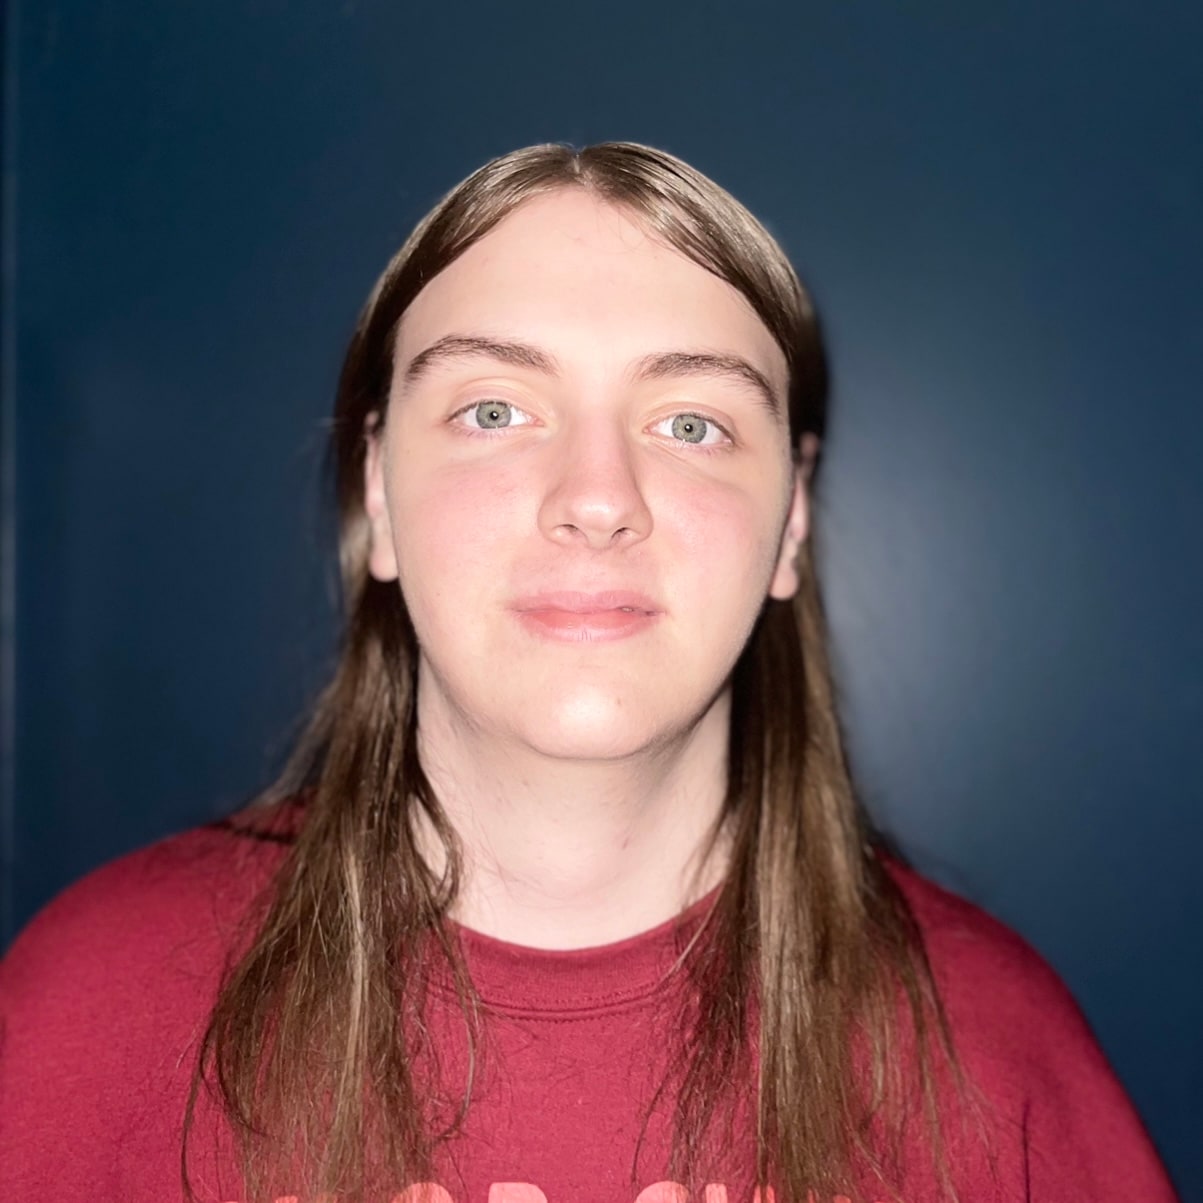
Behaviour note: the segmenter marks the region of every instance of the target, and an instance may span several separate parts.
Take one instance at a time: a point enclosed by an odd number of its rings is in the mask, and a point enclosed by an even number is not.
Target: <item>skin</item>
[[[725,864],[721,836],[708,853],[725,786],[730,674],[766,597],[789,598],[798,588],[795,561],[807,530],[807,492],[785,419],[786,363],[771,335],[738,291],[651,236],[630,216],[576,188],[528,201],[425,287],[401,321],[388,411],[370,436],[365,475],[373,576],[399,582],[419,640],[419,731],[423,761],[465,848],[465,879],[455,917],[476,931],[539,948],[583,947],[620,939],[665,921],[719,881]],[[638,373],[652,354],[684,351],[741,360],[766,382],[771,398],[733,371]],[[454,338],[523,345],[523,363],[496,349],[430,353]]]

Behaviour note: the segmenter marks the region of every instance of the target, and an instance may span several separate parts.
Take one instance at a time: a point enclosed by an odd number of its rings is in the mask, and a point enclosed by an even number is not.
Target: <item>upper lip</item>
[[[519,612],[551,610],[582,614],[598,613],[616,610],[628,610],[650,614],[661,612],[661,608],[654,600],[639,592],[626,590],[608,590],[595,592],[573,591],[545,591],[516,598],[512,603],[512,608]]]

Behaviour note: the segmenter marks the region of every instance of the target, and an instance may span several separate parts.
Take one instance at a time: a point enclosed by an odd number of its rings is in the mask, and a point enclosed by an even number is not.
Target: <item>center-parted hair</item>
[[[384,270],[361,315],[341,373],[332,431],[346,625],[340,661],[285,772],[243,821],[256,828],[282,822],[295,832],[281,870],[249,923],[244,951],[225,980],[202,1044],[192,1093],[213,1089],[239,1144],[250,1197],[269,1197],[278,1184],[353,1200],[426,1177],[435,1145],[453,1133],[471,1102],[472,1082],[443,1082],[425,1026],[426,988],[435,959],[454,975],[467,1030],[483,1056],[477,998],[444,921],[457,894],[461,861],[457,839],[419,762],[417,736],[417,644],[399,587],[369,576],[363,465],[369,431],[385,420],[399,323],[423,287],[527,200],[561,189],[578,187],[620,208],[654,236],[739,290],[782,348],[789,370],[788,410],[792,441],[825,429],[828,373],[815,311],[786,256],[765,228],[722,188],[672,155],[628,142],[577,149],[543,144],[504,155],[474,172],[427,215]],[[653,1103],[674,1108],[674,1162],[682,1181],[738,1082],[751,1083],[757,1178],[791,1203],[894,1181],[903,1128],[920,1117],[939,1176],[944,1177],[934,1081],[936,1063],[952,1053],[916,924],[885,866],[852,787],[834,704],[818,590],[808,546],[802,554],[800,591],[792,602],[767,601],[734,672],[728,777],[722,822],[732,852],[726,881],[681,971],[688,979],[676,1068]],[[445,869],[436,876],[419,853],[418,827],[431,827],[445,848]]]

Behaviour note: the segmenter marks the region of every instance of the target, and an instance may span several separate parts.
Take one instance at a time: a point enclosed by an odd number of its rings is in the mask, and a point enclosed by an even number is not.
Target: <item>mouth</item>
[[[597,593],[567,592],[549,592],[517,599],[511,608],[528,632],[541,637],[570,643],[599,642],[621,639],[637,634],[651,626],[664,613],[654,601],[642,594],[610,591]]]

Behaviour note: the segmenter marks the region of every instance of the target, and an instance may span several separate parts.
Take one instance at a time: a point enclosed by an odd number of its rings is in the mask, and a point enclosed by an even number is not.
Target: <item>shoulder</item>
[[[939,887],[912,870],[890,862],[889,872],[901,890],[917,923],[951,1033],[955,1053],[968,1082],[982,1102],[1002,1162],[1019,1168],[1036,1195],[1092,1193],[1147,1199],[1172,1199],[1173,1193],[1142,1124],[1077,1003],[1056,972],[1026,940],[976,906]]]
[[[910,868],[891,862],[888,871],[902,891],[917,923],[940,991],[948,1004],[971,1005],[983,1019],[990,1015],[1011,1022],[1035,1009],[1072,1023],[1081,1022],[1081,1014],[1055,971],[1025,939],[974,904],[942,888]]]
[[[285,850],[280,845],[215,825],[169,838],[97,869],[59,895],[32,920],[0,963],[0,1172],[8,1183],[44,1186],[51,1182],[118,1197],[118,1149],[141,1149],[148,1161],[178,1167],[177,1137],[200,1039],[227,967]],[[73,1155],[65,1160],[60,1153],[62,1133],[71,1133]]]
[[[1056,972],[1026,940],[975,905],[934,884],[911,869],[891,864],[890,872],[904,894],[917,923],[936,984],[959,1047],[1012,1072],[1041,1078],[1064,1064],[1081,1071],[1087,1065],[1106,1067],[1083,1013]]]
[[[220,978],[255,902],[262,895],[283,855],[280,845],[247,836],[227,825],[215,825],[174,836],[98,868],[57,896],[25,928],[0,964],[0,1051],[9,1069],[24,1054],[66,1064],[101,1039],[117,1050],[136,1040],[138,1030],[169,1016],[181,1022],[211,1006]]]
[[[110,982],[115,967],[186,960],[229,938],[282,859],[279,844],[248,836],[230,824],[216,824],[176,835],[102,865],[62,892],[38,913],[13,944],[0,969],[0,985],[7,996],[32,987],[51,989],[61,977],[81,984],[100,978]]]

